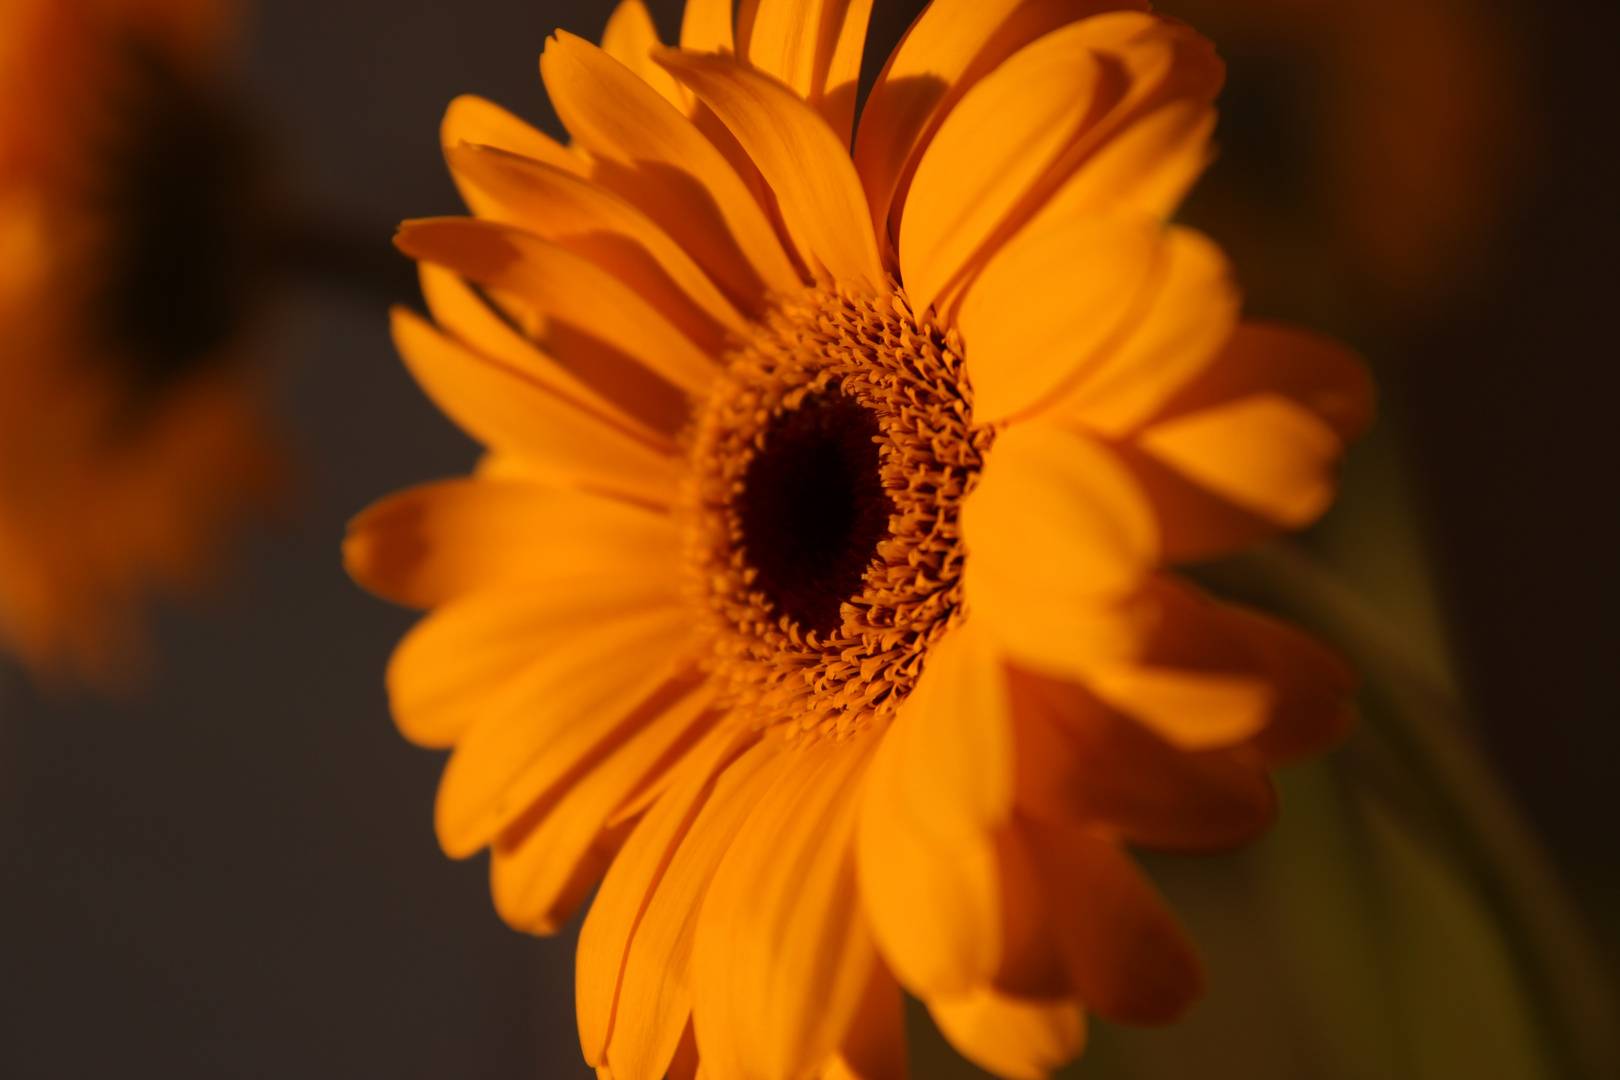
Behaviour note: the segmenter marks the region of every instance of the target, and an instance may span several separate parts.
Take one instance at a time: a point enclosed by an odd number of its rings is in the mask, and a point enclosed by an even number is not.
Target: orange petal
[[[1234,607],[1225,609],[1229,632],[1241,639],[1257,666],[1275,690],[1275,701],[1270,722],[1252,743],[1268,764],[1286,764],[1323,752],[1349,732],[1356,718],[1350,699],[1355,687],[1355,674],[1335,652],[1301,630],[1257,612]]]
[[[1278,535],[1282,526],[1229,502],[1127,441],[1113,448],[1154,510],[1153,516],[1158,525],[1166,563],[1198,562],[1250,548]]]
[[[853,123],[854,99],[872,0],[744,0],[744,18],[750,27],[742,56],[756,69],[771,75],[820,112],[843,146],[848,147]]]
[[[1234,746],[1247,740],[1264,728],[1274,699],[1269,685],[1253,675],[1198,671],[1150,663],[1108,662],[1095,665],[1085,673],[1084,681],[1101,698],[1142,722],[1179,749],[1197,751]]]
[[[550,934],[569,918],[596,875],[576,873],[602,838],[610,816],[625,798],[694,741],[712,722],[713,687],[691,677],[675,682],[654,697],[643,724],[568,790],[536,823],[519,822],[492,847],[491,884],[497,910],[509,926],[532,933]]]
[[[686,0],[680,38],[680,48],[689,52],[735,54],[733,23],[733,0]]]
[[[597,159],[592,175],[660,224],[733,299],[756,311],[766,292],[792,291],[801,284],[766,215],[719,150],[679,111],[621,65],[584,40],[561,31],[547,42],[541,63],[542,74],[558,115],[575,138]]]
[[[535,657],[500,705],[470,729],[457,745],[442,775],[434,819],[441,846],[452,857],[467,857],[491,842],[497,833],[544,801],[556,797],[574,774],[630,736],[642,720],[637,710],[683,668],[690,645],[690,622],[678,605],[607,616],[556,618],[559,641]]]
[[[1181,752],[1153,731],[1108,707],[1078,685],[1013,669],[1009,673],[1017,751],[1018,798],[1020,811],[1038,820],[1103,824],[1131,843],[1159,849],[1194,851],[1226,848],[1253,838],[1266,828],[1275,814],[1276,798],[1264,770],[1250,758],[1234,751]]]
[[[1057,28],[1105,10],[1149,7],[1145,0],[936,0],[925,9],[888,60],[868,96],[853,153],[872,212],[875,233],[888,244],[891,236],[891,217],[898,223],[898,208],[918,159],[958,100],[983,77],[1024,46]]]
[[[694,975],[693,948],[700,917],[717,866],[767,791],[791,775],[792,756],[779,740],[769,739],[753,747],[727,767],[658,878],[624,954],[623,971],[615,1013],[620,1019],[607,1046],[606,1060],[616,1080],[656,1080],[664,1074],[692,1008]],[[706,1061],[710,1053],[701,1041],[701,1028],[694,1017],[701,1054]]]
[[[744,319],[695,263],[665,232],[638,210],[595,184],[547,165],[491,148],[464,144],[446,152],[451,168],[466,189],[487,193],[489,204],[479,211],[479,217],[514,226],[572,250],[628,284],[705,351],[717,355],[726,346],[725,331],[743,332]]]
[[[787,752],[786,772],[758,802],[725,853],[704,899],[693,951],[693,1022],[702,1057],[717,1074],[787,1080],[812,1075],[841,1044],[864,996],[874,961],[873,944],[860,908],[852,846],[863,780],[877,736],[869,729],[842,740],[819,739]]]
[[[906,795],[905,770],[909,747],[927,734],[927,715],[910,708],[893,723],[874,759],[866,786],[857,840],[857,856],[862,899],[881,953],[902,984],[915,994],[960,993],[990,978],[998,966],[1000,951],[999,928],[1001,920],[995,852],[988,836],[971,837],[965,842],[942,844]]]
[[[1168,1023],[1180,1017],[1205,988],[1204,973],[1195,951],[1154,890],[1120,849],[1078,825],[1029,821],[1020,825],[1041,877],[1063,963],[1074,992],[1088,1009],[1110,1020],[1137,1024]]]
[[[1321,514],[1332,501],[1334,490],[1333,472],[1343,449],[1337,434],[1326,423],[1279,394],[1262,393],[1155,423],[1136,436],[1142,449],[1189,478],[1234,503],[1289,528],[1301,528]]]
[[[601,44],[602,51],[623,64],[673,105],[684,110],[686,103],[675,80],[651,59],[652,50],[661,46],[656,27],[642,0],[620,0],[605,26]]]
[[[393,310],[394,341],[411,372],[443,412],[481,443],[527,459],[562,485],[603,490],[655,505],[670,505],[675,497],[676,467],[666,456],[572,405],[518,371],[477,354],[439,333],[432,325],[404,308]]]
[[[674,766],[675,781],[642,818],[611,865],[582,926],[576,968],[577,1015],[586,1062],[600,1071],[606,1068],[608,1042],[613,1029],[627,951],[648,906],[677,849],[712,793],[716,775],[729,766],[757,737],[745,728],[722,726],[712,730],[697,747]],[[646,1029],[641,1020],[643,1012],[632,1012],[631,1037]],[[727,783],[734,786],[744,774],[739,770]],[[749,759],[753,768],[764,762],[757,754]],[[689,1007],[689,994],[678,1011],[684,1013]],[[645,1002],[638,1002],[636,1009],[645,1010]],[[658,987],[641,987],[641,993]]]
[[[790,237],[807,265],[820,267],[835,280],[861,280],[874,288],[884,288],[886,280],[868,222],[869,218],[860,184],[846,150],[819,115],[779,83],[725,58],[693,55],[667,49],[657,57],[717,115],[750,156],[773,191]]]
[[[1150,308],[1168,260],[1168,245],[1158,224],[1133,218],[1078,218],[1048,230],[1026,230],[1003,247],[987,265],[965,297],[958,320],[974,395],[974,421],[993,424],[1034,410],[1095,368],[1111,350],[1117,352],[1132,328]]]
[[[589,365],[606,366],[616,359],[615,373],[628,364],[652,373],[693,396],[704,394],[717,371],[717,362],[676,329],[657,310],[617,277],[564,247],[508,226],[466,218],[411,220],[401,225],[395,242],[406,254],[450,268],[491,291],[496,300],[506,302],[527,334],[588,382],[592,382]]]
[[[462,95],[452,101],[441,123],[440,138],[442,147],[447,150],[464,142],[494,147],[582,175],[589,166],[584,157],[528,124],[500,106],[475,95]]]
[[[421,287],[430,312],[440,328],[474,351],[515,370],[575,406],[672,457],[678,450],[671,436],[684,422],[684,417],[666,432],[659,432],[568,369],[520,333],[455,272],[427,261],[418,264]],[[638,413],[653,415],[668,408],[665,399],[679,396],[658,379],[655,385],[663,391],[656,400],[628,402]],[[624,382],[604,389],[622,398],[631,388]]]
[[[678,561],[670,554],[678,547],[678,530],[667,515],[587,493],[553,490],[531,484],[482,480],[450,480],[413,487],[374,504],[351,521],[343,549],[346,570],[371,591],[408,607],[429,608],[474,590],[550,582],[593,574],[636,576],[672,592],[680,576]]]
[[[893,975],[879,959],[873,964],[865,993],[851,1021],[839,1050],[823,1070],[820,1080],[908,1080],[903,998]]]
[[[1037,1001],[1009,996],[984,985],[959,996],[929,998],[927,1003],[930,1013],[949,1042],[969,1060],[1007,1080],[1044,1080],[1057,1068],[1073,1059],[1084,1046],[1086,1033],[1085,1015],[1078,1003],[1069,1000]]]
[[[1049,407],[1054,415],[1070,418],[1107,436],[1118,437],[1141,423],[1213,362],[1237,326],[1241,301],[1228,260],[1216,244],[1193,230],[1175,227],[1163,234],[1161,267],[1139,317],[1104,356],[1078,379],[1069,391]],[[1021,241],[1022,234],[992,260],[964,304],[963,319],[1009,249]],[[974,367],[976,396],[980,389]]]
[[[1010,657],[1053,675],[1082,673],[1101,661],[1132,655],[1144,631],[1133,601],[1156,554],[1157,540],[1149,509],[1127,474],[1107,449],[1078,433],[1030,422],[1011,427],[1000,435],[962,512],[961,523],[968,554],[963,583],[971,610],[994,634]]]

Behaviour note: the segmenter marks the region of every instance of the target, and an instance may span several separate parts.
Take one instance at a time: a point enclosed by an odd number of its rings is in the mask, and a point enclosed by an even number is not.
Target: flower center
[[[757,571],[755,584],[775,608],[799,626],[825,636],[839,629],[841,603],[860,594],[864,574],[887,530],[893,503],[883,490],[880,476],[879,425],[875,413],[840,392],[823,393],[774,418],[765,433],[764,444],[748,464],[736,504],[746,561]]]
[[[748,339],[733,350],[690,434],[691,460],[683,506],[687,529],[688,590],[712,645],[707,664],[719,675],[730,707],[756,725],[792,723],[802,730],[840,733],[895,711],[917,681],[932,643],[963,617],[958,507],[973,485],[994,433],[971,422],[971,396],[956,336],[911,313],[902,292],[880,296],[842,285],[780,298]]]

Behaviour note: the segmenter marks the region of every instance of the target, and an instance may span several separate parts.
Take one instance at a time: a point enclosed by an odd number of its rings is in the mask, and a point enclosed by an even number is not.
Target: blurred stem
[[[1367,681],[1388,697],[1393,709],[1369,711],[1365,722],[1387,740],[1432,795],[1438,818],[1504,933],[1566,1076],[1598,1079],[1620,1075],[1613,994],[1573,906],[1560,887],[1554,869],[1473,744],[1460,703],[1410,646],[1389,632],[1387,621],[1328,564],[1294,544],[1280,544],[1199,570],[1198,577],[1222,593],[1256,602],[1311,626],[1340,646]]]

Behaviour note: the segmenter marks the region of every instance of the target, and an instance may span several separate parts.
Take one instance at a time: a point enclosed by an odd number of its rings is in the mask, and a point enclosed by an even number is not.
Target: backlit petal
[[[959,323],[974,391],[974,420],[993,423],[1035,409],[1099,365],[1110,351],[1118,351],[1151,303],[1167,261],[1167,244],[1157,224],[1135,218],[1079,218],[1053,229],[1023,233],[999,251],[973,285],[962,306]]]
[[[642,0],[620,0],[604,29],[601,45],[603,51],[623,64],[673,105],[684,110],[685,102],[674,79],[650,59],[652,50],[660,45],[656,27]]]
[[[941,1032],[967,1059],[1008,1080],[1044,1080],[1058,1067],[1075,1058],[1085,1043],[1086,1028],[1084,1012],[1075,1001],[1038,1001],[1013,997],[983,985],[961,995],[929,998],[928,1007]]]
[[[559,625],[560,639],[536,655],[499,708],[476,724],[457,745],[446,767],[438,792],[435,823],[442,848],[453,857],[467,857],[492,841],[497,833],[545,799],[554,797],[576,768],[609,751],[638,727],[637,709],[682,668],[690,645],[690,622],[678,606]]]
[[[819,114],[777,82],[724,58],[690,55],[667,49],[658,58],[720,118],[753,160],[774,193],[789,235],[807,265],[821,267],[836,280],[860,280],[880,289],[885,281],[860,184],[846,150]]]
[[[963,581],[969,605],[1015,661],[1053,675],[1082,673],[1100,661],[1129,656],[1138,648],[1143,629],[1132,602],[1158,549],[1150,511],[1128,476],[1107,449],[1077,433],[1030,422],[1013,426],[998,437],[975,488],[961,510],[963,537],[969,553]]]
[[[846,148],[852,131],[855,93],[872,0],[743,0],[750,27],[744,57],[754,67],[779,80],[820,112]]]
[[[432,325],[402,307],[393,312],[393,340],[412,373],[429,396],[455,422],[481,443],[525,458],[559,485],[606,491],[658,505],[669,505],[675,498],[676,468],[668,457],[586,413],[518,371],[476,353],[440,333]]]
[[[589,166],[584,157],[528,124],[500,106],[476,95],[462,95],[452,101],[441,123],[440,135],[442,147],[447,150],[463,143],[491,146],[569,171],[584,174]]]
[[[838,1048],[864,996],[874,961],[872,941],[860,908],[852,846],[862,782],[877,737],[869,730],[842,740],[816,739],[788,753],[793,759],[787,774],[762,797],[729,847],[704,899],[693,951],[694,1025],[701,1056],[720,1074],[791,1080],[810,1075]]]
[[[688,0],[684,9],[680,40],[680,46],[683,50],[702,53],[735,53],[733,22],[733,0]]]
[[[882,961],[873,964],[865,993],[854,1014],[839,1050],[823,1070],[820,1080],[907,1080],[907,1062],[903,998],[895,978]]]
[[[543,77],[558,115],[577,141],[597,159],[592,175],[660,224],[735,301],[756,310],[766,292],[796,289],[801,283],[764,212],[719,150],[681,113],[627,69],[582,39],[561,31],[547,43],[541,63]]]
[[[449,480],[413,487],[374,504],[351,521],[343,549],[346,570],[370,590],[405,606],[429,608],[474,590],[553,581],[596,573],[639,574],[673,589],[681,573],[673,551],[678,545],[678,531],[669,515],[586,493],[554,490],[531,484],[482,480]]]

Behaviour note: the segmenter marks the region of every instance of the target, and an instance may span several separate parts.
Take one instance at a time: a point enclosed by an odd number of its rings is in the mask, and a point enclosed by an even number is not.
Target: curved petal
[[[403,222],[395,244],[411,257],[438,263],[489,289],[498,301],[508,301],[527,333],[588,382],[593,382],[590,363],[606,367],[611,352],[621,365],[635,365],[696,397],[704,393],[718,370],[716,361],[670,324],[652,305],[612,274],[566,248],[511,227],[474,219],[446,218]]]
[[[1146,0],[934,0],[920,15],[887,62],[868,95],[854,147],[854,159],[870,204],[875,234],[887,245],[900,216],[897,211],[921,153],[960,98],[990,71],[1027,44],[1060,27],[1106,10],[1149,8]]]
[[[871,766],[862,805],[856,851],[862,900],[882,955],[902,984],[915,994],[960,993],[991,978],[999,964],[1001,908],[994,848],[987,835],[971,836],[964,842],[942,844],[907,796],[905,774],[909,750],[928,735],[926,714],[913,708],[898,718],[887,732]]]
[[[1218,246],[1198,232],[1174,226],[1164,234],[1162,268],[1149,291],[1151,295],[1137,319],[1110,350],[1049,408],[1054,415],[1070,418],[1106,436],[1118,438],[1155,413],[1170,398],[1211,365],[1238,325],[1241,298],[1228,261]],[[1022,234],[992,260],[963,305],[964,322],[978,292],[991,280],[1005,254],[1021,242]]]
[[[1102,824],[1133,844],[1168,850],[1193,851],[1222,849],[1254,838],[1272,821],[1276,809],[1275,793],[1263,769],[1251,757],[1230,751],[1181,752],[1151,730],[1109,708],[1079,685],[1012,669],[1009,673],[1017,746],[1018,800],[1020,811],[1035,820]]]
[[[777,79],[819,112],[846,148],[850,142],[857,80],[873,0],[745,0],[740,20],[750,26],[742,56],[755,68]]]
[[[983,620],[1012,659],[1052,675],[1079,675],[1103,661],[1128,657],[1138,650],[1145,628],[1135,601],[1157,553],[1157,537],[1148,506],[1110,451],[1084,436],[1040,423],[1017,424],[998,436],[976,486],[961,511],[961,527],[968,552],[963,584],[974,618]]]
[[[846,151],[821,117],[779,83],[727,59],[665,50],[657,57],[717,115],[750,156],[773,191],[790,237],[807,265],[821,268],[835,280],[859,280],[878,290],[886,286],[861,187]]]
[[[684,667],[691,634],[689,618],[679,606],[669,606],[604,618],[555,621],[560,640],[535,657],[497,709],[473,726],[458,743],[442,775],[434,819],[441,846],[452,857],[466,857],[490,843],[500,831],[560,793],[572,776],[629,736],[642,720],[637,710]]]
[[[443,412],[482,444],[525,458],[562,486],[602,490],[659,506],[672,505],[676,491],[676,467],[668,457],[581,410],[515,370],[477,354],[438,332],[432,325],[405,308],[393,311],[393,340],[415,378]]]
[[[1022,233],[997,253],[967,292],[958,320],[974,395],[974,420],[985,423],[999,422],[1035,409],[1098,365],[1110,350],[1118,350],[1134,325],[1149,309],[1167,263],[1168,245],[1157,223],[1131,218],[1079,218],[1049,230]]]
[[[650,699],[642,725],[578,781],[537,822],[515,825],[492,847],[491,884],[497,911],[510,926],[530,933],[550,934],[569,918],[597,874],[577,872],[600,845],[616,807],[693,743],[713,722],[714,687],[690,676],[673,681]]]
[[[415,486],[375,503],[351,521],[343,547],[345,567],[354,578],[379,595],[406,606],[428,608],[476,590],[563,580],[594,574],[616,573],[662,584],[674,596],[681,572],[673,551],[679,547],[679,533],[669,515],[582,492],[556,490],[521,482],[461,479]]]
[[[480,218],[508,224],[570,249],[629,285],[707,353],[718,355],[726,345],[725,332],[741,333],[746,325],[740,314],[692,260],[664,231],[639,211],[602,188],[573,174],[492,148],[464,144],[446,152],[451,168],[465,188],[486,193],[490,204],[480,211]]]
[[[726,768],[657,880],[625,950],[615,1015],[629,1018],[625,1025],[617,1025],[606,1047],[606,1061],[616,1080],[659,1080],[668,1066],[692,1010],[696,930],[718,865],[766,793],[791,775],[792,756],[779,739],[765,739]],[[706,1059],[709,1051],[699,1043],[700,1051]]]
[[[757,310],[766,292],[788,292],[802,285],[763,210],[721,153],[684,115],[621,65],[584,40],[561,31],[547,42],[541,62],[542,75],[557,113],[573,136],[596,158],[592,175],[660,224],[732,298],[751,310]]]
[[[972,1062],[1008,1080],[1046,1080],[1054,1070],[1077,1056],[1085,1044],[1086,1028],[1084,1012],[1074,1000],[1038,1001],[1009,996],[984,985],[959,996],[929,998],[927,1003],[931,1015],[952,1045]]]
[[[588,163],[585,158],[517,117],[497,104],[475,95],[461,95],[451,102],[441,123],[440,134],[441,146],[446,150],[465,143],[491,146],[582,175],[588,170]]]
[[[607,1067],[607,1049],[620,996],[627,951],[653,897],[685,836],[717,787],[715,778],[726,769],[728,790],[769,759],[758,754],[748,756],[746,765],[737,759],[758,737],[745,728],[723,725],[712,730],[696,748],[673,767],[673,783],[640,820],[609,869],[581,929],[576,968],[576,1004],[582,1047],[587,1063],[600,1070]],[[632,994],[634,1014],[645,1015],[645,995],[659,987],[641,986]],[[689,992],[677,1009],[684,1026],[690,1000]],[[630,1039],[648,1028],[632,1028]],[[738,771],[727,770],[734,761],[739,763]]]
[[[684,9],[680,40],[681,49],[689,52],[732,54],[736,52],[733,25],[733,0],[687,0]]]
[[[894,976],[880,959],[873,963],[867,987],[838,1051],[822,1072],[820,1080],[908,1080],[903,997]]]
[[[1128,441],[1114,445],[1114,450],[1153,509],[1153,516],[1158,525],[1165,562],[1176,564],[1203,561],[1252,547],[1272,538],[1282,531],[1281,526],[1259,515],[1232,504]]]
[[[860,907],[852,846],[862,783],[877,737],[870,729],[841,740],[816,739],[783,755],[791,759],[786,774],[760,800],[728,848],[703,901],[693,951],[693,1023],[703,1059],[721,1075],[753,1076],[769,1080],[792,1080],[812,1074],[840,1046],[864,996],[874,962],[873,944]]]
[[[386,678],[391,712],[403,736],[429,748],[450,748],[482,717],[494,714],[523,678],[532,659],[568,634],[558,628],[679,602],[652,578],[620,571],[574,577],[540,585],[475,593],[437,608],[408,631],[390,658]]]
[[[427,261],[418,264],[420,282],[428,308],[438,326],[478,353],[516,371],[579,408],[670,456],[677,454],[673,431],[658,432],[618,403],[596,389],[514,329],[511,324],[455,272]],[[663,388],[663,393],[654,401],[629,401],[636,411],[650,416],[669,409],[663,398],[679,397],[658,380],[651,385]],[[626,397],[633,388],[623,383],[603,388],[618,397]]]
[[[1204,975],[1196,952],[1161,900],[1131,862],[1114,844],[1097,838],[1082,825],[1033,821],[1020,824],[1044,888],[1063,964],[1073,990],[1088,1009],[1110,1020],[1138,1024],[1167,1023],[1179,1018],[1204,989]]]
[[[642,0],[620,0],[605,26],[601,43],[602,51],[621,63],[677,108],[684,110],[686,103],[675,80],[651,59],[652,50],[661,46],[656,26]]]
[[[1197,751],[1229,747],[1248,740],[1264,728],[1273,702],[1272,688],[1254,675],[1199,671],[1156,663],[1100,663],[1084,674],[1084,681],[1098,696],[1143,723],[1180,750]]]
[[[1354,672],[1335,652],[1303,631],[1274,618],[1240,607],[1224,607],[1228,632],[1240,639],[1254,662],[1274,689],[1275,701],[1268,725],[1253,739],[1253,746],[1269,765],[1286,764],[1323,752],[1349,732],[1356,717],[1351,701],[1356,681]]]

